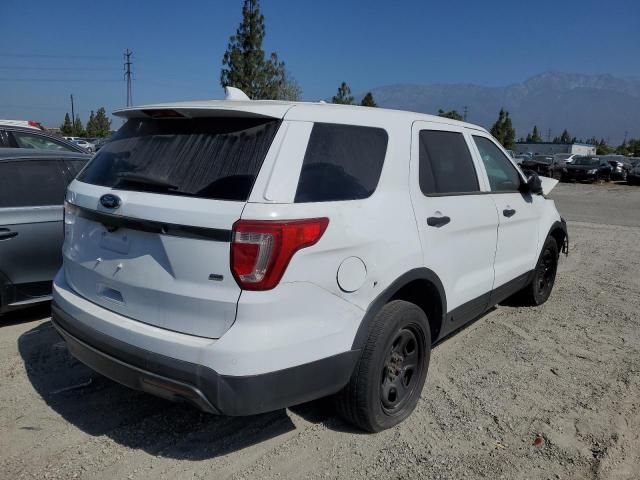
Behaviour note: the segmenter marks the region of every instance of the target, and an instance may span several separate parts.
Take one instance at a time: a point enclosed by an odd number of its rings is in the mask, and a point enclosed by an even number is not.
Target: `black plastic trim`
[[[444,337],[481,315],[488,310],[492,292],[488,292],[457,307],[446,315],[446,321],[442,328],[440,338]]]
[[[233,416],[251,415],[276,410],[306,402],[338,392],[347,384],[360,354],[359,350],[352,350],[313,362],[277,371],[251,376],[223,376],[208,367],[172,358],[134,346],[108,336],[76,320],[52,302],[52,323],[68,343],[70,352],[89,367],[116,381],[132,388],[145,391],[168,399],[188,401],[205,411]]]
[[[508,298],[512,295],[523,289],[527,284],[531,282],[535,274],[535,270],[531,270],[500,286],[493,289],[490,296],[489,303],[487,309],[499,303]]]
[[[74,205],[77,210],[77,215],[82,218],[101,223],[109,229],[113,229],[124,228],[146,232],[178,237],[225,242],[231,242],[232,230],[174,224],[151,220],[133,218],[105,213]]]
[[[429,319],[430,322],[437,321],[441,324],[437,325],[439,331],[444,322],[447,310],[446,303],[446,295],[442,283],[437,275],[432,270],[425,268],[417,268],[409,271],[402,275],[393,282],[371,302],[363,318],[357,331],[352,345],[352,349],[362,349],[368,339],[371,325],[375,317],[385,304],[402,288],[411,282],[417,280],[426,280],[432,283],[438,291],[440,297],[441,305],[442,318],[438,319]],[[438,339],[432,338],[433,343]]]

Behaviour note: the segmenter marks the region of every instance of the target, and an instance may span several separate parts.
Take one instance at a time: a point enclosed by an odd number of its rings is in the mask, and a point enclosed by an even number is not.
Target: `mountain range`
[[[611,75],[591,75],[554,72],[544,72],[523,82],[503,87],[491,87],[468,84],[433,84],[429,85],[401,84],[377,87],[371,90],[379,106],[435,114],[440,108],[446,111],[455,110],[462,114],[466,105],[467,111],[467,121],[489,128],[495,121],[501,108],[509,111],[518,138],[527,136],[535,124],[546,142],[550,130],[550,137],[559,136],[565,128],[571,135],[583,140],[592,137],[603,138],[614,146],[623,142],[626,133],[628,138],[640,138],[640,78],[618,78]]]

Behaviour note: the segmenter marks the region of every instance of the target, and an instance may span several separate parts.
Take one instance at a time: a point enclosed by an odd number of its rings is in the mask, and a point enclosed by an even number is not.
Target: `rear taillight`
[[[299,250],[313,245],[319,241],[327,227],[329,218],[314,218],[302,220],[267,221],[239,220],[234,224],[231,251],[231,269],[236,281],[241,288],[247,290],[268,290],[273,288],[278,284],[295,252]]]
[[[65,238],[70,234],[70,230],[75,222],[78,208],[74,205],[65,200],[64,204],[63,213],[63,234]]]

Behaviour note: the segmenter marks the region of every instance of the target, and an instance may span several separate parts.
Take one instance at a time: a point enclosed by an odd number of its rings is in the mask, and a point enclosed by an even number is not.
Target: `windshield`
[[[565,160],[567,159],[572,155],[570,154],[556,154],[554,155],[557,159],[561,160]]]
[[[129,190],[190,196],[212,199],[246,201],[279,125],[278,119],[235,118],[145,119],[135,118],[129,120],[100,150],[77,179],[83,182],[125,190]]]
[[[574,160],[573,164],[576,165],[599,166],[600,162],[599,158],[583,157],[578,157],[578,158]]]

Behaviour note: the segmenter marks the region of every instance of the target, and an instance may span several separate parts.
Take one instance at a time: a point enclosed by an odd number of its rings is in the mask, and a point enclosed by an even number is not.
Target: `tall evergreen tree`
[[[361,106],[372,107],[376,107],[378,106],[374,99],[374,98],[371,92],[368,92],[363,98],[361,101]]]
[[[302,94],[302,90],[301,88],[295,79],[289,72],[285,72],[284,80],[281,83],[279,87],[279,92],[276,98],[280,100],[293,101],[297,101],[301,100]]]
[[[541,143],[543,140],[538,130],[536,125],[534,125],[533,131],[529,134],[527,135],[526,142],[529,143]]]
[[[74,124],[73,130],[73,134],[72,136],[82,137],[86,136],[86,132],[81,121],[79,114],[76,114],[76,118]]]
[[[238,28],[235,35],[231,36],[228,46],[223,58],[220,80],[222,87],[231,86],[241,89],[252,99],[277,99],[282,91],[282,86],[286,82],[285,63],[279,60],[276,53],[271,53],[268,59],[265,59],[265,53],[262,48],[265,32],[264,17],[261,13],[258,0],[244,0],[242,11],[243,19]]]
[[[516,134],[512,124],[512,122],[508,112],[503,109],[501,109],[497,120],[492,127],[490,133],[507,149],[511,149],[514,147]]]
[[[66,136],[72,136],[74,131],[72,122],[69,113],[65,113],[64,121],[60,128],[61,133]]]
[[[86,135],[89,137],[97,137],[95,122],[95,115],[93,110],[91,110],[89,118],[86,125]]]
[[[100,107],[97,111],[94,120],[95,136],[99,137],[103,137],[108,136],[111,132],[111,120],[107,117],[106,111],[104,107]]]
[[[348,86],[346,82],[342,82],[339,88],[338,87],[337,95],[332,97],[332,103],[336,104],[340,104],[353,105],[354,103],[354,98],[351,94],[351,90],[349,86]]]
[[[463,121],[463,116],[456,110],[452,110],[447,112],[443,111],[445,110],[439,109],[438,114],[438,116],[446,118],[448,118],[456,120]]]
[[[572,143],[573,139],[573,138],[565,128],[560,136],[559,143],[564,143],[569,144],[567,143]]]

